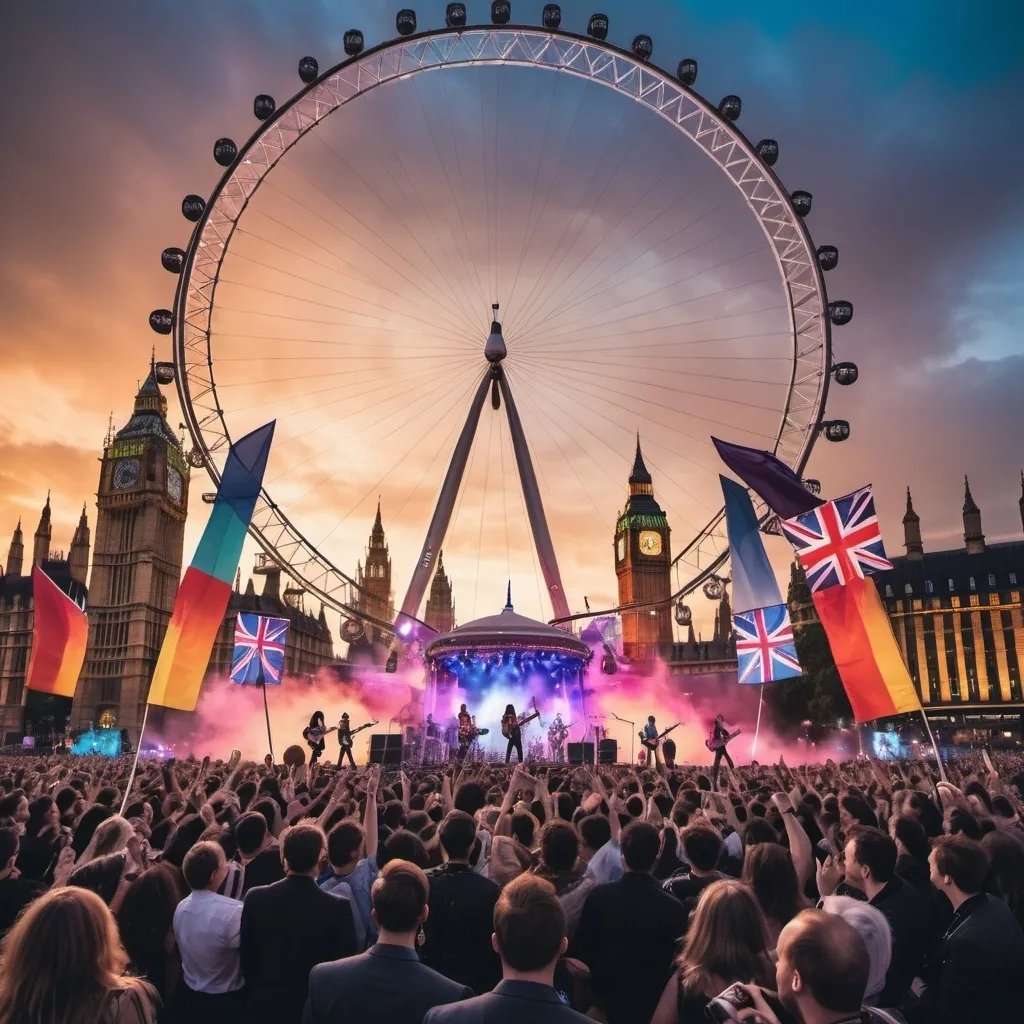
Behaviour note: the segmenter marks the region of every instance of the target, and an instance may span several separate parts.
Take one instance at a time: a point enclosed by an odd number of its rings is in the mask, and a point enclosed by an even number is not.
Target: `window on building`
[[[1017,573],[1009,573],[1009,582],[1011,586],[1017,585]]]
[[[953,592],[955,588],[954,580],[950,578],[948,581],[948,588],[950,592]]]
[[[933,583],[931,580],[927,580],[925,584],[925,589],[927,594],[932,594],[934,590]]]
[[[969,587],[971,591],[975,591],[977,588],[975,579],[972,575],[969,580]]]
[[[988,577],[988,587],[995,587],[996,583],[995,575],[991,574]]]
[[[894,596],[893,591],[891,585],[887,584],[885,587],[885,595],[887,598],[891,598]]]
[[[904,584],[904,593],[907,595],[911,595],[913,592],[913,586],[909,583]]]

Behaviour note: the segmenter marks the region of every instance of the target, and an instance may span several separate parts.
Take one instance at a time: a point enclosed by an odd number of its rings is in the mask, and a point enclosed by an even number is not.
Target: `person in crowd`
[[[251,889],[245,897],[241,919],[241,965],[245,982],[246,1018],[255,1024],[298,1024],[307,998],[310,972],[316,964],[354,955],[357,951],[351,902],[317,887],[316,878],[327,844],[322,830],[314,823],[298,823],[282,833],[281,850],[286,876],[272,885]]]
[[[252,888],[273,884],[285,877],[279,845],[270,833],[265,818],[257,812],[249,812],[240,816],[234,823],[234,837],[238,852],[238,858],[243,868],[242,897]]]
[[[495,882],[474,872],[469,863],[476,839],[476,823],[468,813],[453,809],[443,820],[437,833],[445,863],[427,873],[429,884],[429,915],[423,925],[423,944],[421,952],[424,963],[449,978],[469,987],[477,995],[490,991],[501,979],[501,964],[489,941],[493,928],[493,917],[500,890]]]
[[[915,1019],[946,1024],[970,1020],[987,1021],[1001,1020],[1007,1008],[1024,1006],[1024,935],[1006,904],[983,891],[990,865],[980,844],[964,836],[943,836],[935,838],[930,858],[932,884],[949,900],[955,915],[937,949],[913,984],[911,1001],[906,1004]]]
[[[701,1024],[706,1020],[705,1007],[712,998],[733,983],[742,982],[770,986],[775,978],[769,952],[767,926],[759,906],[750,888],[735,880],[712,880],[694,900],[696,906],[675,971],[665,987],[651,1024]]]
[[[649,1021],[672,971],[677,944],[686,931],[687,912],[683,904],[662,889],[651,874],[659,857],[662,839],[657,827],[647,822],[633,821],[621,832],[621,845],[624,874],[619,880],[594,886],[586,900],[569,955],[590,967],[593,991],[611,1024],[630,1024]]]
[[[579,858],[579,836],[576,829],[568,822],[557,817],[545,822],[540,832],[540,862],[532,869],[533,873],[550,881],[560,897],[580,883],[587,867]]]
[[[36,894],[32,886],[21,877],[17,864],[20,841],[17,831],[13,828],[0,829],[0,937],[7,933],[14,924],[22,910],[29,904]]]
[[[717,869],[724,847],[724,841],[718,830],[706,823],[696,822],[683,829],[679,837],[688,867],[679,870],[663,883],[663,888],[683,903],[688,913],[692,913],[702,892],[713,883],[726,877]]]
[[[890,997],[883,995],[893,951],[893,935],[885,915],[871,904],[851,896],[841,895],[832,895],[821,898],[818,907],[828,913],[841,917],[854,927],[864,942],[869,958],[869,974],[862,1003],[871,1006],[891,1006]]]
[[[782,929],[803,908],[807,908],[808,902],[801,891],[790,851],[775,842],[748,846],[745,854],[742,881],[750,887],[757,898],[768,925],[771,947],[775,948]]]
[[[430,1009],[423,1019],[423,1024],[573,1024],[584,1024],[588,1019],[565,1005],[554,987],[555,968],[566,949],[564,913],[551,882],[525,873],[507,885],[502,891],[494,910],[491,942],[502,963],[502,979],[492,992]]]
[[[416,953],[416,938],[429,915],[428,899],[429,883],[422,869],[406,861],[396,859],[388,862],[381,870],[371,889],[372,911],[378,934],[377,942],[366,952],[360,955],[314,967],[310,976],[309,993],[302,1024],[331,1024],[346,1019],[357,1021],[381,1020],[393,1024],[419,1024],[428,1009],[470,997],[473,993],[467,986],[452,981],[421,963]]]
[[[894,815],[889,822],[889,832],[897,846],[896,874],[927,896],[933,891],[930,880],[930,871],[928,861],[930,846],[927,836],[920,822],[910,815]]]
[[[991,872],[1002,898],[1007,904],[1021,928],[1024,929],[1024,834],[1019,838],[1011,832],[1007,832],[995,830],[984,835],[981,844],[989,860]]]
[[[69,833],[61,831],[59,810],[54,799],[48,795],[41,795],[29,803],[29,816],[25,823],[25,832],[21,838],[17,866],[22,878],[31,883],[41,883],[46,875],[54,868],[62,845],[69,837]]]
[[[176,1020],[190,1024],[222,1024],[244,1014],[242,991],[244,983],[240,955],[242,903],[220,895],[217,891],[227,874],[227,862],[220,844],[210,841],[202,841],[195,844],[185,856],[181,869],[191,893],[175,909],[173,920],[173,932],[181,960],[183,980],[173,1009]]]
[[[0,949],[0,1024],[79,1024],[83,1022],[115,1022],[119,1024],[155,1024],[159,998],[150,985],[125,973],[128,958],[120,942],[112,914],[102,900],[88,889],[63,887],[53,889],[34,902],[7,934]]]

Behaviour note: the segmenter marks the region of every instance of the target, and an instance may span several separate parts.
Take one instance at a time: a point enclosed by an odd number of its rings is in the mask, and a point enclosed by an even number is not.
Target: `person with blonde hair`
[[[766,921],[754,894],[748,886],[737,880],[728,879],[713,882],[702,891],[691,919],[681,953],[676,961],[676,970],[665,987],[651,1024],[697,1024],[706,1020],[705,1007],[710,1000],[733,983],[750,983],[770,986],[774,979],[770,955],[770,941]]]
[[[83,888],[65,887],[52,890],[31,904],[6,936],[0,949],[0,1024],[136,1024],[154,1024],[159,1000],[151,986],[144,981],[124,975],[128,957],[120,941],[112,913],[97,895]]]

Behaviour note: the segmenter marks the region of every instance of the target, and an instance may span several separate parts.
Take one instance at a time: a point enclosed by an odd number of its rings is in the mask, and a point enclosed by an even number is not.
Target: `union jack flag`
[[[284,668],[287,634],[290,622],[286,619],[265,617],[253,614],[239,613],[237,618],[230,678],[237,684],[258,683],[280,685]]]
[[[853,493],[826,503],[796,517],[782,521],[782,529],[794,548],[801,565],[805,570],[809,587],[812,592],[846,584],[855,577],[863,578],[894,566],[887,560],[874,507],[872,489],[868,486]]]
[[[733,616],[738,664],[738,682],[751,684],[770,682],[801,675],[802,671],[795,649],[793,632],[787,606],[781,604],[737,614]]]

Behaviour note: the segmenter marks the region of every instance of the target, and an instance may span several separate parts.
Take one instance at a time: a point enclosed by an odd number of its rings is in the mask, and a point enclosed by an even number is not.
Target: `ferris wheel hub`
[[[507,355],[507,349],[503,338],[501,322],[497,319],[498,303],[493,303],[492,308],[494,318],[491,325],[491,330],[484,347],[484,354],[486,359],[493,364],[499,364]]]

